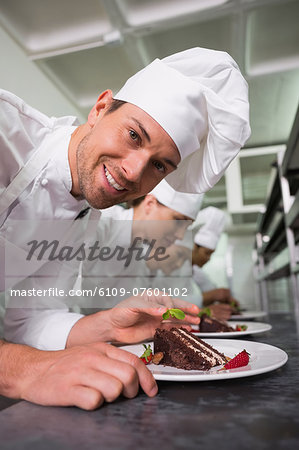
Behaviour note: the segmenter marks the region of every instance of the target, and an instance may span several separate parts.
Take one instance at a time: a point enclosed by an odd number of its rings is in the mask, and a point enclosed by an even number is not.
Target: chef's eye
[[[154,164],[157,169],[162,172],[165,172],[165,166],[161,163],[158,161],[154,161]]]
[[[139,139],[139,135],[133,130],[130,130],[129,132],[131,139],[135,141]]]

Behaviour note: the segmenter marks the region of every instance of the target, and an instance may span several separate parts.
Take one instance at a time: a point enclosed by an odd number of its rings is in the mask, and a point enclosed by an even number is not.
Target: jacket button
[[[48,179],[44,178],[43,180],[42,178],[41,184],[44,188],[48,183]]]

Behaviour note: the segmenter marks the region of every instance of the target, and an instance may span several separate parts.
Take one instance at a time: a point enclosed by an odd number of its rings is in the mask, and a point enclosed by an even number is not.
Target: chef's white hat
[[[221,234],[222,233],[226,223],[226,216],[224,212],[217,208],[213,207],[207,207],[199,212],[194,223],[195,223],[195,226],[202,224],[199,230],[195,235],[194,240],[195,244],[208,248],[212,250],[215,250],[219,239]]]
[[[200,208],[203,198],[203,194],[198,194],[186,193],[175,191],[164,179],[149,193],[155,196],[158,201],[165,206],[174,210],[188,217],[193,220],[195,219]]]
[[[177,190],[184,192],[192,192],[203,193],[210,189],[220,178],[230,163],[250,136],[248,92],[248,87],[235,61],[225,52],[200,48],[193,48],[162,59],[157,59],[129,79],[114,98],[129,102],[141,108],[159,123],[172,139],[180,152],[181,160],[177,170],[167,177],[167,181]]]

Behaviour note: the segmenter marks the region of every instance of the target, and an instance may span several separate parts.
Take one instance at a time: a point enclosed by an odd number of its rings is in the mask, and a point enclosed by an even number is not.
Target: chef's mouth
[[[110,186],[114,188],[116,190],[120,192],[128,190],[126,188],[117,182],[105,165],[104,166],[104,171],[106,179],[109,185]]]

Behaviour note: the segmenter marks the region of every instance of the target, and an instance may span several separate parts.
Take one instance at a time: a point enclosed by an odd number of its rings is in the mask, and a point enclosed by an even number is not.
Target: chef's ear
[[[88,116],[88,123],[92,128],[95,124],[101,112],[103,112],[107,110],[111,104],[113,97],[112,91],[108,89],[101,93],[97,100],[97,101],[91,110]]]

